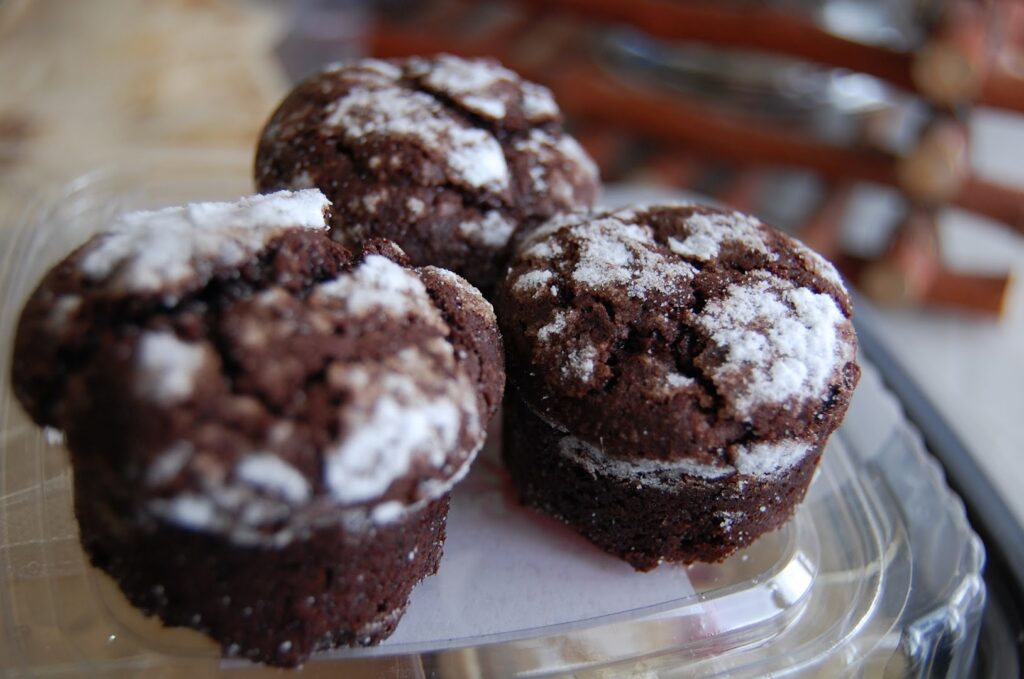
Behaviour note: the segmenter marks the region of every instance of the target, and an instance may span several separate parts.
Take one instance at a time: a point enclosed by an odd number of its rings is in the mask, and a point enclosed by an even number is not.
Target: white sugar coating
[[[573,273],[573,277],[576,281],[596,288],[608,285],[625,285],[632,279],[632,272],[628,269],[635,259],[624,242],[616,238],[592,238],[588,236],[589,230],[579,229],[573,233],[580,238],[582,246],[579,261]]]
[[[670,237],[667,242],[674,253],[704,261],[718,257],[722,244],[739,244],[750,250],[765,254],[772,262],[779,257],[769,249],[764,237],[764,226],[756,218],[737,212],[730,213],[694,214],[688,216],[683,224],[688,234],[685,238]]]
[[[735,523],[744,519],[746,515],[744,512],[736,511],[717,511],[714,515],[719,521],[719,527],[725,532],[731,532]]]
[[[178,441],[157,456],[150,464],[144,477],[148,486],[159,486],[175,478],[185,466],[194,453],[194,446],[189,441]]]
[[[532,122],[555,118],[560,112],[550,90],[543,86],[524,80],[522,84],[522,99],[521,103],[525,117]]]
[[[458,232],[478,244],[489,248],[500,249],[505,247],[515,228],[515,223],[496,210],[490,210],[484,214],[480,220],[466,221],[459,224]]]
[[[181,401],[189,397],[193,392],[197,374],[204,362],[207,352],[202,344],[182,342],[171,332],[148,332],[143,334],[137,345],[134,384],[138,394],[153,401],[165,405]]]
[[[791,240],[795,251],[802,256],[812,272],[834,285],[841,290],[845,292],[845,287],[843,279],[833,264],[816,252],[797,239],[793,238]]]
[[[670,372],[665,375],[665,383],[670,390],[677,390],[686,388],[694,385],[695,381],[693,378],[679,373]]]
[[[734,468],[728,465],[718,466],[698,462],[689,459],[661,460],[638,458],[628,460],[611,456],[593,445],[572,436],[564,436],[559,441],[559,453],[587,469],[592,475],[611,477],[617,480],[648,486],[670,489],[674,489],[683,476],[697,477],[703,479],[718,479],[734,473]]]
[[[150,502],[151,511],[172,523],[185,528],[199,530],[208,530],[217,520],[217,510],[212,500],[208,497],[196,494],[182,494],[169,499]]]
[[[55,334],[62,334],[72,316],[77,312],[81,305],[82,299],[78,295],[69,294],[65,295],[61,295],[54,303],[47,317],[46,323]]]
[[[574,138],[568,135],[561,134],[556,137],[541,129],[532,129],[528,136],[515,142],[512,146],[516,151],[525,155],[529,163],[528,168],[532,189],[538,192],[550,192],[565,203],[570,204],[574,202],[574,188],[561,171],[550,172],[550,168],[560,168],[569,163],[589,175],[596,181],[598,177],[598,168]]]
[[[439,316],[421,280],[411,271],[380,255],[373,254],[366,257],[362,263],[350,272],[341,274],[333,280],[320,284],[315,289],[312,295],[329,297],[344,301],[347,311],[356,315],[384,311],[395,318],[411,313],[430,317]]]
[[[231,503],[235,505],[234,510],[242,524],[248,526],[258,526],[270,524],[287,519],[291,511],[290,507],[284,502],[276,500],[266,500],[257,495],[242,500],[243,494],[233,487],[224,492],[230,493],[239,499]]]
[[[688,476],[711,480],[723,478],[737,472],[741,475],[769,479],[777,477],[801,463],[813,449],[807,442],[792,440],[759,443],[749,446],[735,446],[735,466],[725,463],[721,465],[712,465],[684,458],[669,460],[638,458],[624,459],[609,455],[597,447],[572,436],[565,436],[559,439],[559,453],[587,469],[592,475],[610,477],[620,481],[670,490],[674,490],[683,476]],[[731,512],[722,512],[724,519]],[[737,478],[737,485],[743,482]]]
[[[406,206],[409,211],[414,217],[418,217],[423,213],[425,206],[423,201],[414,197],[409,197],[406,201]]]
[[[562,134],[556,143],[556,147],[560,154],[582,169],[588,174],[596,179],[599,175],[599,171],[596,164],[574,137],[566,134]]]
[[[290,542],[294,536],[293,529],[287,528],[271,533],[263,532],[267,526],[287,519],[291,511],[290,506],[280,500],[262,497],[242,487],[226,485],[221,481],[208,479],[201,492],[184,492],[169,498],[156,497],[145,504],[149,512],[169,523],[189,529],[211,533],[221,533],[234,543],[246,545],[260,544],[265,546],[280,547]]]
[[[312,177],[307,170],[304,169],[296,174],[287,182],[288,186],[291,190],[302,190],[315,188],[315,184]]]
[[[737,414],[748,418],[759,405],[784,403],[791,398],[820,398],[824,395],[835,372],[854,356],[853,345],[840,336],[840,328],[848,322],[834,300],[828,295],[816,293],[764,272],[756,272],[748,282],[729,285],[724,298],[709,302],[696,322],[726,357],[722,364],[713,370],[711,377]]]
[[[566,329],[566,315],[564,311],[556,311],[552,320],[547,324],[539,328],[537,334],[538,340],[542,342],[549,342],[553,337],[557,337]]]
[[[422,270],[427,270],[440,277],[463,288],[467,288],[475,290],[465,279],[451,270],[436,266],[431,265],[427,265],[419,269]]]
[[[546,178],[546,170],[541,164],[534,162],[532,158],[528,169],[532,190],[540,194],[548,190],[548,184]]]
[[[496,119],[504,118],[506,114],[506,106],[501,100],[494,98],[475,95],[463,95],[460,100],[463,105],[468,109],[489,118]]]
[[[454,93],[470,93],[489,88],[497,82],[516,82],[520,79],[516,73],[496,63],[480,59],[466,59],[443,53],[435,59],[424,82],[432,87]]]
[[[386,61],[372,58],[363,58],[355,60],[333,62],[327,65],[323,68],[323,72],[327,73],[345,70],[351,73],[353,70],[358,71],[364,71],[378,75],[391,80],[396,80],[402,78],[402,72],[400,68]]]
[[[386,501],[374,507],[371,512],[372,520],[379,525],[384,525],[395,522],[405,514],[406,510],[406,505],[397,501]]]
[[[361,367],[354,367],[341,377],[350,384],[354,398],[342,414],[343,440],[325,455],[325,479],[328,489],[337,501],[345,504],[369,501],[379,497],[398,479],[408,474],[418,460],[440,469],[457,445],[462,427],[466,426],[474,438],[482,436],[477,401],[473,389],[464,375],[452,381],[434,373],[433,386],[441,393],[428,392],[409,375],[424,374],[423,363],[426,359],[419,351],[403,350],[386,369],[372,373]],[[451,346],[445,343],[450,360]]]
[[[388,195],[388,191],[385,189],[374,191],[365,194],[362,198],[362,203],[367,212],[376,212],[379,204],[387,199]]]
[[[538,242],[533,244],[521,252],[521,258],[549,260],[562,254],[563,250],[561,246],[556,242],[548,240]]]
[[[254,453],[246,456],[236,465],[235,474],[239,481],[276,494],[294,504],[299,504],[307,501],[312,493],[308,480],[294,467],[272,453]]]
[[[326,229],[325,211],[331,203],[316,189],[296,192],[286,191],[244,198],[232,203],[199,203],[153,211],[135,212],[122,216],[109,232],[102,234],[89,246],[79,262],[80,269],[88,279],[106,280],[111,287],[134,292],[156,292],[197,278],[200,284],[206,280],[212,266],[237,266],[251,259],[272,238],[289,228]]]
[[[736,468],[742,474],[750,476],[769,478],[780,475],[799,464],[812,450],[812,446],[805,441],[795,440],[783,440],[736,446],[734,451]]]
[[[530,232],[520,242],[516,251],[521,257],[534,256],[542,256],[536,254],[534,248],[540,246],[547,248],[551,248],[551,252],[561,254],[561,247],[551,240],[551,236],[557,233],[567,226],[579,224],[590,217],[586,213],[580,212],[572,212],[568,213],[559,213]],[[550,258],[552,254],[545,257]]]
[[[455,118],[438,102],[426,93],[407,90],[394,85],[373,89],[356,87],[331,105],[324,124],[329,128],[339,128],[348,139],[360,139],[368,136],[405,137],[417,140],[430,149],[445,149],[444,160],[453,175],[452,179],[475,188],[485,188],[501,191],[509,185],[509,169],[499,142],[489,132],[467,126]]]
[[[526,137],[516,140],[513,145],[514,149],[532,156],[537,156],[546,155],[550,157],[552,149],[556,147],[556,140],[551,134],[544,130],[540,129],[532,129]]]
[[[412,70],[428,70],[422,82],[427,89],[446,94],[469,110],[493,119],[500,119],[505,117],[507,110],[505,102],[498,96],[489,96],[487,90],[500,83],[518,83],[520,79],[517,74],[496,64],[478,59],[464,59],[448,55],[440,55],[430,67],[420,60],[413,60]]]
[[[396,66],[388,62],[379,59],[367,58],[357,60],[356,64],[359,68],[375,72],[392,79],[397,79],[402,77],[401,70]]]
[[[579,259],[571,276],[575,281],[596,290],[612,288],[625,289],[632,297],[643,298],[649,291],[671,289],[675,281],[692,279],[697,270],[688,263],[669,258],[655,249],[657,244],[650,228],[620,221],[614,214],[572,227],[571,235],[580,245]]]
[[[529,270],[518,277],[512,287],[512,290],[518,292],[536,292],[543,288],[546,283],[552,279],[554,275],[552,271],[545,269]]]
[[[581,382],[587,382],[593,375],[595,370],[598,353],[597,349],[591,345],[584,345],[584,346],[572,349],[568,355],[568,360],[562,367],[562,372],[564,376],[575,379]]]
[[[422,272],[429,272],[447,281],[460,289],[460,293],[465,296],[460,297],[459,303],[470,307],[474,311],[485,317],[490,322],[496,323],[496,319],[492,305],[482,294],[479,290],[459,275],[447,269],[429,265],[418,269]]]

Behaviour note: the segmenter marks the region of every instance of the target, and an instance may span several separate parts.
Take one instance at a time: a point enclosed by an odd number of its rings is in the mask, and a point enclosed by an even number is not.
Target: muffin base
[[[602,469],[600,464],[563,452],[563,443],[570,436],[555,429],[532,412],[515,394],[506,395],[503,425],[503,458],[523,503],[540,509],[569,525],[603,550],[624,560],[640,571],[651,570],[664,561],[683,563],[722,561],[740,548],[748,546],[760,536],[785,524],[804,497],[822,453],[823,443],[807,454],[798,464],[771,478],[748,476],[737,473],[713,479],[677,472],[654,475],[639,472],[629,479]]]
[[[277,547],[239,545],[219,536],[190,531],[161,522],[144,526],[125,520],[126,514],[95,496],[76,478],[75,506],[82,543],[93,564],[111,576],[134,606],[172,626],[186,626],[202,631],[220,644],[225,657],[241,657],[278,666],[295,666],[304,662],[312,652],[341,646],[374,645],[391,635],[400,620],[413,587],[427,576],[436,573],[442,552],[449,501],[448,494],[409,514],[404,520],[351,533],[339,525],[314,529],[308,537]]]

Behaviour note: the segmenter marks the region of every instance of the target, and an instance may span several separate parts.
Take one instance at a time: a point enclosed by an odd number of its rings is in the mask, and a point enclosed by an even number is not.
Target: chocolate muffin
[[[416,582],[436,571],[444,540],[449,490],[468,470],[503,391],[502,348],[491,306],[462,278],[434,267],[410,268],[399,248],[388,241],[369,241],[358,256],[326,237],[329,203],[319,191],[307,190],[126,215],[54,267],[29,299],[18,325],[13,362],[14,391],[36,423],[64,430],[74,471],[75,508],[83,544],[93,563],[113,577],[133,604],[168,623],[201,629],[221,644],[225,654],[292,666],[320,648],[378,642],[393,632]]]
[[[332,238],[352,247],[375,235],[392,239],[404,249],[415,265],[434,264],[457,272],[485,291],[489,290],[501,272],[513,232],[529,230],[559,212],[591,207],[598,193],[599,179],[595,166],[575,140],[563,131],[560,112],[548,89],[526,81],[493,61],[442,56],[388,61],[368,59],[332,66],[300,83],[286,98],[263,129],[255,160],[255,177],[258,191],[318,187],[333,201]]]
[[[799,242],[743,214],[689,204],[667,204],[556,218],[524,239],[496,293],[499,320],[507,343],[510,392],[506,408],[503,456],[524,501],[561,518],[604,549],[644,571],[662,562],[718,561],[784,522],[802,499],[829,435],[840,424],[859,376],[850,301],[834,267]]]

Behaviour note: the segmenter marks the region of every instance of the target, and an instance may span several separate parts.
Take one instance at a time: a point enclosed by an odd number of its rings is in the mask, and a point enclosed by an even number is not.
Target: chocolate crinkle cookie
[[[288,95],[264,128],[255,159],[255,176],[259,191],[318,187],[334,202],[333,237],[343,244],[353,246],[377,235],[395,240],[417,265],[434,264],[457,272],[484,290],[490,290],[504,265],[509,242],[515,232],[525,232],[560,212],[591,207],[600,187],[596,167],[577,142],[563,131],[561,114],[548,89],[522,79],[493,61],[443,56],[386,61],[367,59],[331,66],[305,80]]]
[[[393,632],[415,584],[436,570],[442,549],[450,488],[467,472],[503,391],[502,348],[491,306],[464,279],[436,267],[410,268],[400,249],[388,241],[369,241],[358,256],[326,237],[329,203],[319,191],[311,190],[129,214],[51,269],[25,306],[17,332],[13,366],[14,391],[36,423],[64,430],[74,470],[75,508],[83,544],[93,563],[113,577],[133,604],[171,624],[201,629],[221,644],[225,654],[283,665],[300,664],[311,652],[336,646],[376,643]]]
[[[505,414],[504,457],[524,500],[563,519],[601,547],[645,571],[664,561],[718,561],[784,522],[803,497],[829,435],[840,425],[859,376],[850,300],[834,267],[800,243],[746,215],[697,205],[667,204],[556,218],[524,239],[497,291],[496,303],[508,351],[510,394]]]

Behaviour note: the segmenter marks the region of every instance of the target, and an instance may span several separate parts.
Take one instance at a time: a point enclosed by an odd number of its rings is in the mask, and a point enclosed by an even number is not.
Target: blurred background
[[[1019,597],[1024,577],[1024,398],[1024,297],[1019,289],[1024,260],[1024,7],[1019,0],[512,0],[501,2],[370,0],[91,0],[0,0],[0,180],[54,188],[89,170],[153,152],[182,153],[199,149],[237,155],[239,172],[247,172],[258,130],[293,83],[326,63],[362,55],[393,56],[439,52],[490,57],[553,89],[573,132],[601,167],[604,181],[654,192],[688,190],[751,212],[797,235],[837,263],[857,291],[862,348],[882,370],[964,499],[989,548],[995,599]],[[1008,633],[999,643],[1017,651],[1023,643],[1014,605],[1007,605]],[[21,207],[8,196],[0,207],[9,216]]]

